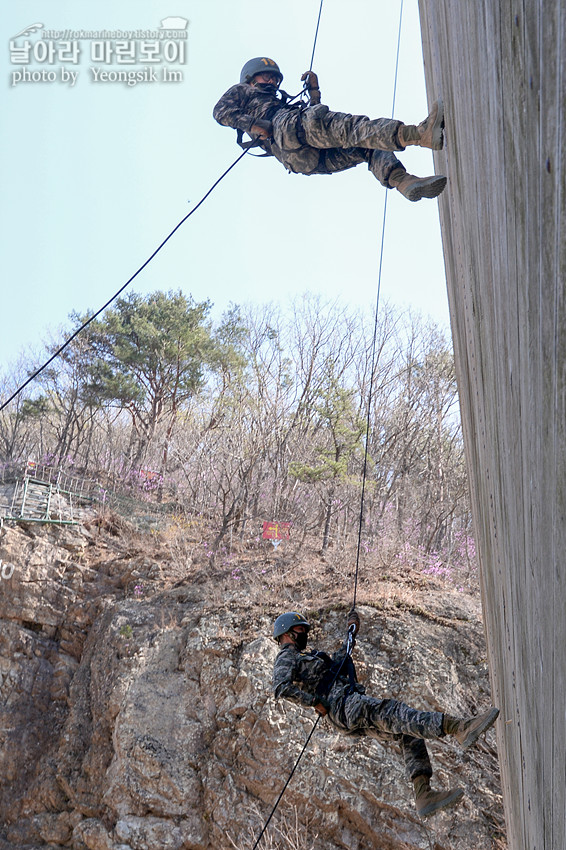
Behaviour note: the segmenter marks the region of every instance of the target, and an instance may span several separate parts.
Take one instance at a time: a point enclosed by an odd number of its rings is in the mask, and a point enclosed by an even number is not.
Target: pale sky
[[[98,309],[128,279],[238,155],[234,131],[216,125],[210,113],[219,96],[238,79],[242,64],[257,55],[274,57],[284,72],[283,89],[295,95],[300,89],[300,76],[309,66],[320,0],[237,0],[103,0],[90,4],[57,0],[22,0],[2,8],[2,155],[1,244],[3,284],[0,360],[3,369],[22,352],[38,348],[49,333],[54,337],[72,310]],[[245,157],[131,286],[139,293],[180,288],[198,300],[211,299],[216,317],[231,303],[282,302],[308,291],[374,311],[385,191],[364,166],[332,176],[289,175],[276,160]],[[314,64],[319,76],[323,102],[335,109],[378,117],[391,114],[399,4],[377,4],[372,0],[325,0]],[[389,194],[381,297],[401,307],[412,307],[448,327],[448,310],[436,199],[410,203],[393,190]],[[188,21],[184,63],[164,60],[148,65],[144,36],[134,36],[134,64],[105,64],[92,58],[92,41],[63,31],[156,31],[163,19],[174,16]],[[417,0],[405,0],[395,117],[416,124],[427,115]],[[411,173],[434,174],[431,152],[411,148],[399,156]],[[133,86],[101,79],[100,71],[139,70],[149,78]],[[24,64],[9,42],[21,48],[28,41],[33,64]],[[177,81],[161,82],[162,69],[179,72]],[[75,64],[68,59],[75,41],[80,51]],[[51,30],[51,47],[37,44]],[[35,24],[44,25],[26,36],[18,34]]]

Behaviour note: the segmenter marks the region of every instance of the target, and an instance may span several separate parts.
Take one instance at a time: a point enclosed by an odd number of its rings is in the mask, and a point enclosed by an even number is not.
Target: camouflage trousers
[[[390,699],[379,700],[356,692],[350,695],[331,701],[328,717],[333,724],[349,734],[367,735],[383,741],[394,740],[400,744],[408,778],[412,779],[419,775],[432,776],[432,767],[424,739],[436,739],[443,738],[443,714],[439,712],[427,712],[416,710],[401,702]]]
[[[274,116],[272,153],[292,172],[305,174],[330,173],[346,170],[365,161],[373,175],[389,189],[388,177],[395,168],[403,167],[392,151],[403,150],[399,143],[397,135],[401,122],[397,120],[381,118],[376,119],[332,111],[325,105],[320,104],[301,110],[282,110]]]

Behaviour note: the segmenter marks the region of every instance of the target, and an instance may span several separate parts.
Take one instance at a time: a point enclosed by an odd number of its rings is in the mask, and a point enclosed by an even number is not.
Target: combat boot
[[[442,150],[444,141],[444,113],[442,100],[438,100],[433,105],[430,113],[425,120],[418,125],[411,125],[403,124],[399,127],[398,134],[398,139],[402,149],[410,145],[415,145],[434,150]]]
[[[396,168],[388,177],[389,185],[395,188],[405,197],[411,201],[417,201],[423,198],[435,198],[444,190],[447,181],[446,177],[439,175],[421,178],[410,174],[403,168]]]
[[[454,736],[463,748],[467,748],[474,744],[480,736],[488,730],[495,722],[499,714],[499,709],[492,707],[486,712],[472,718],[466,719],[458,719],[445,714],[443,721],[443,731],[448,735]]]
[[[445,791],[435,792],[431,790],[429,777],[424,775],[418,775],[412,780],[415,794],[415,802],[417,813],[423,819],[427,818],[441,811],[452,807],[460,803],[464,795],[463,789],[457,788]]]

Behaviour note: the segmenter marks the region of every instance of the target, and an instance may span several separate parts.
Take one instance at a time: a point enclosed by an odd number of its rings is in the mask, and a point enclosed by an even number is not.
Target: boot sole
[[[458,789],[453,795],[445,799],[441,804],[433,803],[426,807],[420,812],[417,814],[423,819],[428,819],[436,814],[454,807],[460,803],[464,796],[464,792],[462,789]]]
[[[443,102],[440,98],[437,102],[438,104],[438,114],[432,129],[432,133],[431,150],[442,150],[444,143],[444,129],[445,125],[444,118],[444,111]]]
[[[419,201],[423,198],[436,198],[444,189],[448,179],[444,176],[432,176],[434,177],[420,179],[416,184],[402,193],[407,199],[413,202]]]
[[[476,742],[481,735],[488,731],[498,718],[500,712],[498,708],[492,708],[486,716],[482,724],[469,732],[467,736],[460,742],[463,749],[469,748],[471,746]]]

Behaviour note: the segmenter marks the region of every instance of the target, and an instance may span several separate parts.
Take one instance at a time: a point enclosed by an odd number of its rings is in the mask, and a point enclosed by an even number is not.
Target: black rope
[[[322,715],[319,715],[316,720],[294,765],[291,772],[282,789],[266,821],[253,846],[252,850],[256,850],[281,800],[300,762],[317,727]]]
[[[321,0],[319,10],[316,28],[315,33],[313,46],[311,58],[309,68],[312,71],[314,60],[315,53],[317,42],[320,23],[323,5],[324,0]]]
[[[105,310],[147,266],[184,223],[204,202],[221,181],[248,152],[247,148],[224,172],[216,181],[191,211],[186,215],[179,222],[148,258],[115,294],[95,313],[68,338],[43,365],[38,368],[5,402],[0,405],[0,412],[17,397],[22,390],[27,386],[59,356],[81,332]]]
[[[366,428],[364,458],[362,474],[362,489],[360,503],[360,509],[356,557],[352,609],[356,605],[362,532],[363,528],[365,497],[369,448],[369,440],[371,428],[371,415],[373,396],[374,375],[381,286],[388,196],[386,191],[385,197],[382,226],[377,290],[374,325],[371,353],[371,361],[370,382],[367,405]],[[394,82],[391,113],[394,117],[398,75],[403,9],[403,0],[401,0],[400,9]]]

